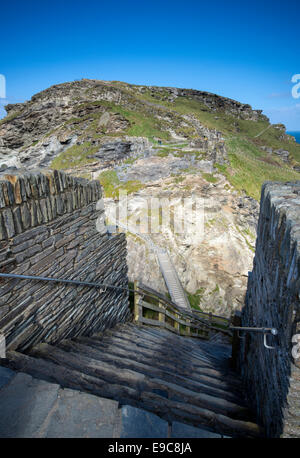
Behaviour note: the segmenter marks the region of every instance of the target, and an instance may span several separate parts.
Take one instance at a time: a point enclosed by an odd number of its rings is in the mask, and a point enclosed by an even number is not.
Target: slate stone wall
[[[0,175],[0,272],[106,283],[127,288],[126,240],[124,234],[113,236],[108,235],[104,223],[104,208],[100,183],[70,176],[58,171],[50,172],[18,173]],[[108,289],[106,291],[88,287],[28,280],[4,279],[0,277],[0,333],[5,336],[7,349],[23,350],[41,341],[54,343],[62,339],[82,335],[90,335],[129,318],[128,291]]]
[[[242,326],[275,327],[279,333],[276,337],[268,336],[268,345],[276,346],[274,350],[266,349],[263,343],[263,334],[246,333],[246,338],[241,340],[241,348],[239,358],[239,366],[252,404],[257,414],[258,419],[266,428],[267,435],[271,437],[300,437],[300,350],[298,353],[299,357],[293,358],[292,350],[297,343],[292,341],[292,337],[298,334],[300,338],[300,193],[300,183],[265,183],[262,189],[260,213],[253,271],[249,276],[245,307],[242,312]]]

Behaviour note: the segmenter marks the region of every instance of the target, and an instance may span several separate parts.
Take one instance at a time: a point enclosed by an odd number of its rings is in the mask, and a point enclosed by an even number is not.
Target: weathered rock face
[[[224,147],[220,138],[220,133],[206,128],[192,115],[181,115],[158,104],[140,99],[135,95],[147,91],[159,100],[173,100],[185,97],[197,101],[202,104],[205,110],[215,111],[222,110],[241,119],[256,120],[266,120],[259,110],[252,110],[250,106],[219,96],[200,91],[171,88],[155,88],[117,83],[93,80],[82,80],[53,86],[33,96],[31,100],[22,104],[7,105],[8,118],[0,126],[0,166],[24,166],[32,168],[42,166],[48,166],[53,158],[75,144],[79,145],[88,142],[93,146],[101,146],[110,142],[112,136],[126,134],[126,129],[135,123],[125,118],[122,110],[110,110],[106,104],[113,104],[127,110],[135,110],[142,113],[145,117],[150,116],[165,123],[163,129],[171,133],[174,139],[200,136],[203,141],[200,147],[214,149],[217,157]],[[190,134],[184,133],[187,128]]]
[[[185,287],[190,293],[197,293],[201,301],[199,307],[228,315],[235,308],[242,304],[248,270],[252,268],[253,248],[256,226],[257,204],[243,195],[239,197],[225,179],[218,173],[224,165],[230,167],[224,135],[212,127],[213,123],[203,124],[207,112],[214,112],[214,119],[227,114],[241,120],[266,120],[259,110],[252,110],[250,106],[222,97],[201,91],[129,85],[125,83],[90,80],[82,80],[54,86],[34,96],[27,103],[7,106],[9,117],[0,122],[0,170],[14,173],[13,167],[30,169],[50,167],[63,167],[66,172],[75,175],[97,178],[102,171],[108,169],[116,173],[121,184],[128,182],[137,183],[141,190],[130,196],[132,212],[139,211],[140,199],[147,195],[173,197],[177,199],[194,195],[205,199],[205,237],[201,245],[181,234],[177,235],[168,228],[162,228],[161,234],[155,234],[154,239],[161,246],[167,246]],[[128,235],[128,260],[130,279],[137,278],[164,292],[165,286],[154,255],[141,241]],[[181,110],[181,104],[188,106],[190,101],[197,102],[197,111]],[[184,141],[179,150],[175,149],[179,139]],[[51,163],[58,155],[61,162]],[[155,140],[159,141],[159,147],[155,147]],[[84,160],[78,160],[77,152]],[[164,105],[163,101],[172,102]]]
[[[171,214],[175,214],[183,203],[182,199],[192,197],[202,199],[204,204],[204,233],[201,241],[184,231],[176,233],[172,224],[161,224],[159,233],[148,233],[151,240],[158,246],[167,249],[170,255],[185,289],[189,292],[198,294],[201,309],[229,316],[234,309],[240,308],[243,303],[247,282],[248,271],[252,269],[252,265],[258,213],[258,203],[252,199],[240,196],[236,193],[221,175],[216,175],[216,183],[208,183],[201,175],[201,171],[207,171],[207,161],[198,161],[198,167],[194,173],[171,176],[180,166],[184,169],[191,164],[187,160],[170,156],[161,158],[153,156],[141,159],[133,164],[128,170],[123,172],[127,178],[136,177],[144,184],[144,188],[133,195],[128,195],[128,219],[129,225],[127,234],[128,246],[128,264],[130,281],[137,279],[162,292],[167,292],[154,252],[150,244],[130,232],[130,226],[139,218],[148,217],[151,227],[151,198],[159,199],[163,212]],[[105,199],[108,218],[110,214],[114,215],[115,202],[111,199]],[[193,208],[186,207],[184,217],[186,221],[193,221]],[[209,166],[213,171],[213,162]]]
[[[0,176],[0,269],[2,273],[19,274],[105,283],[127,288],[126,241],[124,235],[108,236],[104,223],[104,206],[101,197],[101,187],[99,183],[72,177],[61,172],[24,174],[20,173]],[[128,291],[109,289],[103,291],[88,287],[28,280],[2,279],[0,281],[0,334],[4,334],[8,349],[25,349],[41,341],[52,343],[68,337],[91,334],[112,326],[129,318],[128,299]]]
[[[247,332],[246,339],[241,341],[240,360],[240,368],[252,402],[259,419],[265,425],[268,436],[300,437],[299,421],[300,413],[300,403],[299,399],[300,383],[299,345],[300,339],[299,263],[300,259],[299,247],[300,235],[300,182],[294,183],[266,183],[263,187],[253,272],[249,279],[245,306],[242,313],[242,326],[273,327],[278,330],[278,336],[269,338],[268,344],[275,346],[275,350],[265,349],[262,335]],[[296,358],[292,353],[292,337],[298,334],[298,351],[294,340]]]
[[[162,88],[154,87],[136,86],[136,89],[142,93],[148,90],[153,93],[151,95],[159,100],[165,100],[174,101],[175,98],[180,97],[187,97],[198,101],[206,105],[209,110],[216,111],[222,109],[229,114],[233,114],[242,119],[254,120],[263,119],[269,119],[262,115],[262,110],[252,110],[250,105],[240,103],[234,100],[216,95],[216,94],[190,89],[185,89],[166,87]]]

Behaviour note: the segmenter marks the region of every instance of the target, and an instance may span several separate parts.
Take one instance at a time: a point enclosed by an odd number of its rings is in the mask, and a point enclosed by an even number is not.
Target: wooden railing
[[[158,326],[180,335],[208,339],[216,332],[220,332],[231,337],[232,333],[229,329],[230,319],[209,313],[194,310],[190,311],[182,308],[156,291],[135,281],[134,286],[134,321],[151,326]]]

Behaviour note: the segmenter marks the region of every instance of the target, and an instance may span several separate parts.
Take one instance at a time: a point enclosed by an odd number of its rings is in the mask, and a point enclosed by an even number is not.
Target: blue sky
[[[0,73],[6,77],[6,99],[0,99],[1,106],[30,99],[33,94],[55,84],[83,78],[124,81],[139,84],[185,87],[209,91],[241,101],[263,110],[273,123],[283,122],[289,130],[300,130],[300,99],[294,99],[291,94],[293,85],[291,79],[294,74],[300,74],[300,32],[300,0],[235,1],[167,0],[138,1],[116,0],[112,2],[99,0],[17,1],[2,3],[0,8],[1,22],[1,44]],[[5,112],[0,106],[0,116],[4,116]]]

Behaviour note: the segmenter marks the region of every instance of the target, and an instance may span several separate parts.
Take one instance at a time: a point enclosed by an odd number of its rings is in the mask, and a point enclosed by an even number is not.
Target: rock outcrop
[[[184,286],[201,308],[229,315],[233,309],[241,306],[246,287],[247,275],[252,266],[258,208],[258,203],[247,194],[247,188],[253,190],[251,174],[262,168],[270,167],[273,175],[283,170],[296,175],[300,169],[294,144],[282,125],[271,126],[260,110],[253,110],[250,106],[215,94],[188,89],[139,86],[115,81],[83,80],[53,86],[35,95],[26,103],[6,106],[8,117],[0,121],[0,171],[13,174],[18,169],[58,169],[80,177],[102,180],[108,210],[120,189],[128,190],[131,214],[140,212],[141,202],[148,196],[179,200],[192,195],[205,201],[205,231],[201,244],[183,234],[177,234],[171,229],[163,226],[160,234],[153,234],[153,240],[160,246],[167,246]],[[161,291],[166,291],[154,254],[142,241],[128,233],[128,263],[130,280],[137,278]],[[239,180],[235,180],[236,173],[240,173]],[[261,135],[266,129],[268,137]],[[244,161],[246,169],[245,178],[243,166]],[[273,144],[268,144],[269,135]],[[252,159],[247,162],[248,154]]]

